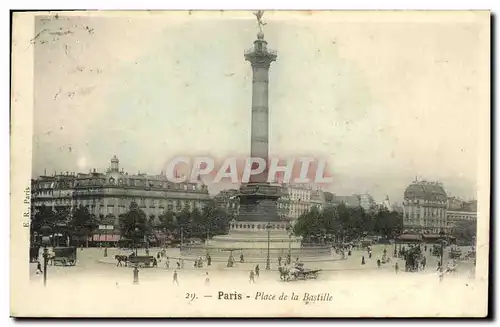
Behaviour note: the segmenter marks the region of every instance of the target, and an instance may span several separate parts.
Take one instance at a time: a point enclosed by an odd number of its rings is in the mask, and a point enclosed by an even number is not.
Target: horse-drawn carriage
[[[435,245],[433,245],[431,254],[433,255],[431,256],[436,256],[436,257],[441,255],[441,246]]]
[[[115,259],[117,260],[117,266],[122,266],[122,262],[125,266],[132,265],[130,266],[145,267],[145,268],[157,266],[157,262],[155,257],[146,255],[147,256],[137,256],[134,254],[132,254],[128,256],[126,255],[115,255]]]
[[[410,246],[410,248],[406,250],[405,257],[405,271],[408,272],[417,272],[421,266],[425,258],[421,251],[420,246]]]
[[[58,265],[58,264],[66,266],[74,266],[76,265],[77,253],[76,247],[56,247],[53,249],[54,253],[53,257],[51,259],[53,265]]]
[[[278,269],[280,274],[280,279],[283,281],[296,280],[300,280],[315,279],[319,276],[320,269],[313,270],[304,268],[302,263],[297,263],[294,267],[290,269],[284,266],[280,266]]]

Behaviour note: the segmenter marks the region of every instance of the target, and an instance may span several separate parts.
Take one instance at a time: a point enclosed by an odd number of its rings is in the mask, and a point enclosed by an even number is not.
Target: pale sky
[[[489,61],[485,61],[485,52],[489,52],[489,26],[472,13],[459,14],[454,20],[422,13],[409,16],[388,13],[370,17],[363,13],[295,14],[266,12],[264,32],[269,47],[278,51],[278,60],[271,65],[269,96],[270,120],[270,154],[276,157],[311,155],[327,159],[334,181],[329,190],[342,195],[369,192],[380,202],[387,195],[394,201],[401,201],[405,187],[415,178],[442,181],[449,194],[469,198],[475,198],[480,116],[490,114],[484,106],[489,76]],[[229,156],[247,157],[250,151],[251,67],[243,58],[244,49],[251,47],[258,31],[255,19],[251,12],[225,13],[155,13],[139,15],[129,12],[127,16],[115,14],[105,17],[65,16],[37,21],[35,35],[40,32],[35,47],[35,89],[33,175],[64,171],[87,172],[93,168],[104,172],[112,155],[117,155],[123,168],[130,173],[160,173],[167,161],[177,155],[210,155],[220,159]],[[209,186],[213,193],[223,186]]]

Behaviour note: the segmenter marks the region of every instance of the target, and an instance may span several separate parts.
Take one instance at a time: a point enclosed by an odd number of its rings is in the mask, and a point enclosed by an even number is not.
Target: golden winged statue
[[[256,15],[258,26],[261,32],[263,31],[261,28],[267,24],[263,22],[262,19],[264,12],[263,10],[260,10],[254,13],[255,17]]]

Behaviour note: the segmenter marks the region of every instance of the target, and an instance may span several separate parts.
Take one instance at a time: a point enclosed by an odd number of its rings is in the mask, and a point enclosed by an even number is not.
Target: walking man
[[[249,279],[249,283],[255,283],[254,275],[254,271],[252,270],[251,269]]]
[[[258,278],[259,276],[260,269],[258,263],[255,268],[255,274]]]
[[[43,274],[43,271],[42,270],[40,261],[37,261],[37,267],[36,274],[40,274],[39,273]]]
[[[177,283],[175,284],[179,285],[178,278],[177,270],[174,270],[173,279],[173,283]]]
[[[206,272],[205,285],[208,285],[210,281],[209,277],[208,272]]]
[[[397,275],[399,269],[398,264],[398,262],[396,262],[395,265],[395,271]]]
[[[138,284],[139,282],[139,270],[137,266],[137,264],[134,268],[133,273],[133,284]]]

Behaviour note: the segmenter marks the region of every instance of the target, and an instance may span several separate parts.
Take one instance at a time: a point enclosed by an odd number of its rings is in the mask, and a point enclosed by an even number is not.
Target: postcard
[[[87,11],[17,12],[13,14],[11,108],[11,316],[18,317],[485,317],[488,313],[490,185],[490,15],[489,11],[189,11]]]

